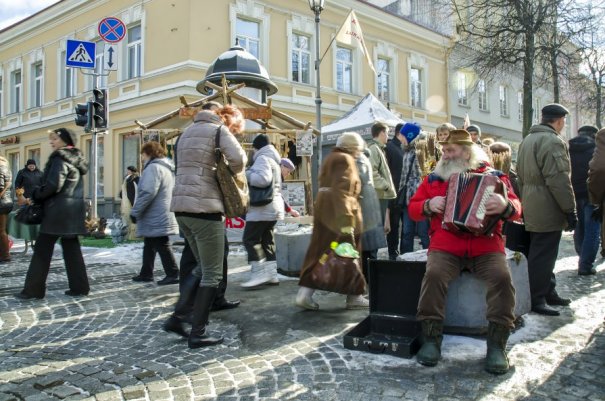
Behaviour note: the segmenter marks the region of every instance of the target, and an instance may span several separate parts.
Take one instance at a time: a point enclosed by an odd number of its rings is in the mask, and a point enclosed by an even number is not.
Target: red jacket
[[[468,233],[459,233],[446,230],[442,226],[443,214],[436,214],[431,217],[429,234],[430,238],[429,252],[434,250],[447,252],[457,256],[471,258],[490,253],[504,253],[505,245],[502,236],[502,221],[498,222],[495,230],[492,236],[478,236]],[[409,215],[412,220],[419,221],[427,219],[423,212],[424,202],[428,199],[438,196],[446,196],[448,182],[433,174],[429,174],[424,180],[410,201],[408,208]],[[513,189],[508,176],[499,171],[490,169],[485,165],[472,172],[495,174],[502,180],[507,189],[509,202],[515,210],[507,220],[518,220],[521,216],[521,204]]]

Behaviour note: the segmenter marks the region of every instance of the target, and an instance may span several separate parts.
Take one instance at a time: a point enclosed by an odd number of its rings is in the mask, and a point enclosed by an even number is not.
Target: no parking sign
[[[109,17],[102,19],[98,26],[98,32],[101,38],[105,41],[109,43],[116,43],[120,41],[125,37],[127,30],[125,25],[120,19],[113,17]]]

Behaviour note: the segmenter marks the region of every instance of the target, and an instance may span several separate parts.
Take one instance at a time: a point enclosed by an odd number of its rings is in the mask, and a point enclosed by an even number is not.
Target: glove
[[[137,220],[135,216],[131,215],[130,214],[130,219],[133,224],[136,224],[137,222]]]
[[[595,207],[591,215],[591,218],[596,221],[598,222],[602,222],[603,218],[603,210],[599,207]]]
[[[577,215],[575,210],[572,212],[567,213],[566,218],[567,216],[567,228],[564,230],[569,232],[574,231],[575,228],[578,220],[577,219]]]

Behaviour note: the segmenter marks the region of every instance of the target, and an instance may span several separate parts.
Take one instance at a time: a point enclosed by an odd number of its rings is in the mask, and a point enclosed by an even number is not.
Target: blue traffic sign
[[[101,38],[105,41],[111,43],[116,43],[120,41],[125,37],[127,29],[124,23],[120,19],[113,17],[109,17],[103,19],[98,26],[98,32]]]
[[[95,68],[96,42],[90,42],[74,40],[67,40],[66,53],[66,67],[72,67],[93,69]]]

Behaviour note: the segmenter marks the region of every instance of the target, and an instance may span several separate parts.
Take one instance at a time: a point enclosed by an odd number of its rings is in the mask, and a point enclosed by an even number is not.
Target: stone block
[[[486,301],[486,288],[483,282],[471,273],[463,272],[459,277],[451,282],[448,291],[446,306],[446,315],[444,323],[446,331],[464,333],[479,333],[484,332],[488,324],[486,317],[487,306]],[[515,316],[519,317],[531,311],[531,302],[527,260],[522,254],[507,250],[506,255],[507,264],[511,272],[512,280],[515,291]],[[427,253],[426,249],[401,255],[398,260],[407,261],[419,261],[426,262]]]
[[[279,273],[291,277],[298,277],[300,273],[311,238],[311,230],[301,230],[297,231],[275,232],[276,261]]]

